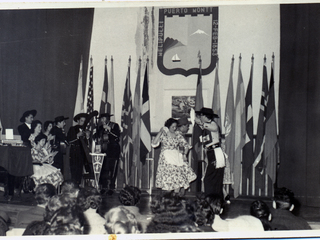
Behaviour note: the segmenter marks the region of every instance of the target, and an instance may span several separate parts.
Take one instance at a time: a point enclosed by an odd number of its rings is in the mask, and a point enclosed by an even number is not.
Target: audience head
[[[141,233],[142,227],[140,223],[138,222],[136,217],[134,213],[125,207],[123,206],[119,206],[111,209],[106,213],[104,217],[106,220],[105,227],[108,233],[111,234],[134,233]]]
[[[195,220],[192,207],[182,199],[176,196],[172,197],[168,196],[155,196],[152,200],[150,206],[151,210],[155,215],[150,223],[147,228],[147,233],[159,233],[182,232],[199,232],[200,230],[196,225],[194,221]]]
[[[42,122],[38,120],[34,120],[31,124],[31,132],[37,134],[39,134],[41,132],[42,126]]]
[[[46,207],[45,220],[47,220],[48,221],[57,210],[63,207],[70,207],[76,205],[76,199],[72,197],[68,194],[62,194],[60,195],[56,195],[52,196],[48,202]]]
[[[134,206],[140,201],[141,191],[139,188],[133,186],[129,186],[127,185],[120,191],[119,196],[119,200],[121,203],[122,204],[126,206]]]
[[[271,230],[271,228],[269,224],[269,221],[271,221],[271,214],[269,208],[265,202],[259,200],[255,200],[257,201],[252,202],[250,209],[250,214],[255,217],[261,220],[262,224],[263,224],[264,230]]]
[[[68,206],[62,207],[55,211],[51,217],[48,221],[50,228],[47,229],[46,234],[49,235],[67,235],[82,234],[83,232],[83,227],[85,223],[85,217],[82,210],[79,206],[75,205],[73,206]]]
[[[45,221],[34,221],[29,224],[28,225],[25,230],[23,234],[24,236],[37,235],[46,235],[48,228],[50,228],[49,224]]]
[[[9,228],[9,225],[10,219],[6,212],[2,211],[0,211],[0,236],[6,236],[6,233]]]
[[[50,198],[56,194],[56,188],[51,184],[49,183],[39,184],[35,191],[35,198],[38,204],[42,205],[44,204],[46,205],[50,199]]]
[[[48,131],[48,133],[50,133],[53,127],[54,122],[52,121],[45,121],[43,126],[44,132]]]
[[[71,180],[66,180],[62,183],[61,188],[61,194],[70,194],[70,196],[72,196],[76,198],[79,192],[80,188],[79,187],[79,183],[78,185],[75,181]]]
[[[90,208],[93,209],[98,209],[100,206],[102,202],[102,198],[100,194],[96,188],[90,187],[86,187],[82,189],[81,189],[78,194],[77,201],[78,204],[83,211],[85,211]]]
[[[294,206],[294,193],[290,190],[284,187],[282,188],[275,189],[274,196],[273,207],[276,209],[285,209],[291,211],[293,210]]]

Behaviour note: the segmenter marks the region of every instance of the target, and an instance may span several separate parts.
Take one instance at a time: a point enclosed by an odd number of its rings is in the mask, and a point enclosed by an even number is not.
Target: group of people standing
[[[188,132],[190,123],[186,117],[183,117],[177,120],[169,118],[154,139],[152,143],[152,147],[158,147],[161,143],[161,150],[156,177],[156,187],[166,191],[172,191],[180,196],[184,195],[186,190],[190,187],[190,183],[196,180],[197,176],[192,168],[188,164],[187,156],[191,147],[186,140],[184,135]],[[203,180],[204,184],[204,191],[206,195],[214,194],[223,197],[223,188],[224,172],[227,160],[224,152],[221,147],[221,132],[217,124],[213,119],[220,117],[209,108],[201,108],[200,110],[195,112],[196,116],[195,122],[201,129],[202,133],[199,138],[199,140],[203,145],[205,158],[207,161],[205,172]],[[205,159],[197,159],[201,160]]]
[[[22,124],[18,126],[18,131],[25,146],[30,147],[33,161],[33,166],[34,174],[31,176],[36,186],[43,183],[50,183],[56,187],[60,185],[65,178],[69,178],[80,184],[83,177],[83,173],[86,173],[93,178],[93,171],[91,161],[89,154],[92,140],[98,142],[102,145],[101,151],[106,154],[105,160],[102,168],[100,181],[102,188],[106,191],[114,190],[119,156],[120,152],[119,138],[120,134],[120,128],[118,124],[110,121],[111,114],[107,113],[102,114],[98,117],[99,121],[94,135],[92,135],[93,129],[89,132],[86,128],[89,121],[94,117],[89,114],[83,113],[77,114],[73,119],[76,124],[70,127],[67,133],[65,130],[66,121],[70,118],[62,116],[58,116],[52,121],[46,121],[42,126],[42,122],[34,119],[37,113],[36,109],[24,112],[20,120]],[[64,161],[68,157],[69,166]],[[67,146],[69,150],[67,155]]]

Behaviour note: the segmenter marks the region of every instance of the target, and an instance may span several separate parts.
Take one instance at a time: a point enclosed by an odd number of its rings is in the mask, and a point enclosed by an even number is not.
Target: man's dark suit
[[[29,138],[31,134],[31,129],[24,123],[18,126],[18,131],[21,136],[21,140],[27,145],[29,146],[30,144]]]
[[[64,172],[63,169],[64,164],[63,163],[63,156],[64,152],[63,151],[62,146],[66,144],[66,142],[65,144],[67,138],[63,130],[64,129],[59,128],[56,126],[54,126],[52,130],[52,135],[54,135],[55,136],[54,145],[55,146],[53,150],[58,152],[54,158],[54,162],[52,165],[55,167],[60,169],[62,173]]]

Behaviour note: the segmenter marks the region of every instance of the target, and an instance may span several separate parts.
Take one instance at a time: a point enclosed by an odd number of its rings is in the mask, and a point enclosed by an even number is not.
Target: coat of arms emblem
[[[164,8],[159,10],[158,43],[157,62],[159,70],[164,74],[167,75],[181,74],[185,76],[188,76],[192,74],[198,74],[199,70],[198,57],[200,52],[202,63],[202,75],[206,75],[213,71],[216,65],[218,50],[218,7],[195,7],[193,8]]]

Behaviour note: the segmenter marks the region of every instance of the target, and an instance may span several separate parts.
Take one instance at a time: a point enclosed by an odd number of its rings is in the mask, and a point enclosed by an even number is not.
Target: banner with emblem
[[[199,69],[198,54],[200,51],[202,62],[202,75],[206,75],[212,72],[216,65],[218,50],[218,7],[193,7],[191,8],[167,8],[159,9],[158,43],[157,62],[159,70],[166,75],[170,75],[181,74],[185,76],[188,76],[192,74],[198,74]]]

